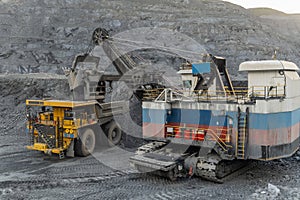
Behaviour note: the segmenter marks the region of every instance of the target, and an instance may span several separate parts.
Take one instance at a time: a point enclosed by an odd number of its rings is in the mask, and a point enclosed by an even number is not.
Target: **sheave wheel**
[[[112,121],[112,122],[108,124],[108,130],[107,135],[109,142],[110,146],[117,145],[121,142],[122,136],[122,131],[119,125],[114,121]]]
[[[91,154],[94,151],[96,142],[96,138],[93,130],[91,129],[86,129],[77,140],[75,144],[75,154],[79,156],[87,156]]]
[[[92,41],[95,43],[93,44],[99,45],[106,39],[110,36],[109,35],[107,30],[102,28],[99,28],[95,29],[92,36]]]

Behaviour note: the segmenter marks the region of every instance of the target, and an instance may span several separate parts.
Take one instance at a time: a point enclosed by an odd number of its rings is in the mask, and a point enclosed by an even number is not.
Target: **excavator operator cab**
[[[198,83],[200,74],[209,73],[210,73],[210,63],[194,63],[196,64],[186,63],[188,64],[184,64],[182,68],[178,72],[178,74],[180,74],[182,79],[183,91],[184,89],[184,94],[188,96],[190,95],[197,90],[197,87],[196,87]]]

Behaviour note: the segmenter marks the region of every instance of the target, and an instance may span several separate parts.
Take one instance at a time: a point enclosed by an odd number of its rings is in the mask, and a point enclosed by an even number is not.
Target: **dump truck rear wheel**
[[[114,121],[110,122],[112,123],[109,123],[107,127],[108,127],[107,135],[109,144],[112,146],[114,145],[118,145],[121,141],[122,137],[122,131],[119,125]]]
[[[87,156],[91,154],[94,150],[96,142],[96,138],[93,130],[91,129],[86,129],[77,140],[74,147],[75,153],[76,155],[81,156]]]

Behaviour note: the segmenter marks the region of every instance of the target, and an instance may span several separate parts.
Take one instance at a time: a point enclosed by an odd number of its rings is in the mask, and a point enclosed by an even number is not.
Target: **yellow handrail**
[[[246,131],[246,120],[244,120],[243,133],[243,138],[242,149],[243,147],[242,152],[243,152],[242,156],[244,159],[245,153],[245,145]]]
[[[232,147],[231,145],[227,145],[215,132],[211,129],[207,129],[207,131],[210,131],[215,138],[216,141],[219,145],[224,151],[228,151],[225,147],[233,148]]]

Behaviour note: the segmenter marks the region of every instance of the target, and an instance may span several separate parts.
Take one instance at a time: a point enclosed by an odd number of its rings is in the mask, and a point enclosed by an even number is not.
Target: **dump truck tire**
[[[96,139],[94,131],[91,129],[85,129],[83,133],[80,136],[75,143],[74,149],[77,156],[84,156],[84,157],[89,155],[94,151],[96,142]]]
[[[107,133],[108,141],[110,146],[118,145],[121,142],[122,138],[122,131],[119,125],[114,121],[110,122],[107,126],[108,129]]]

